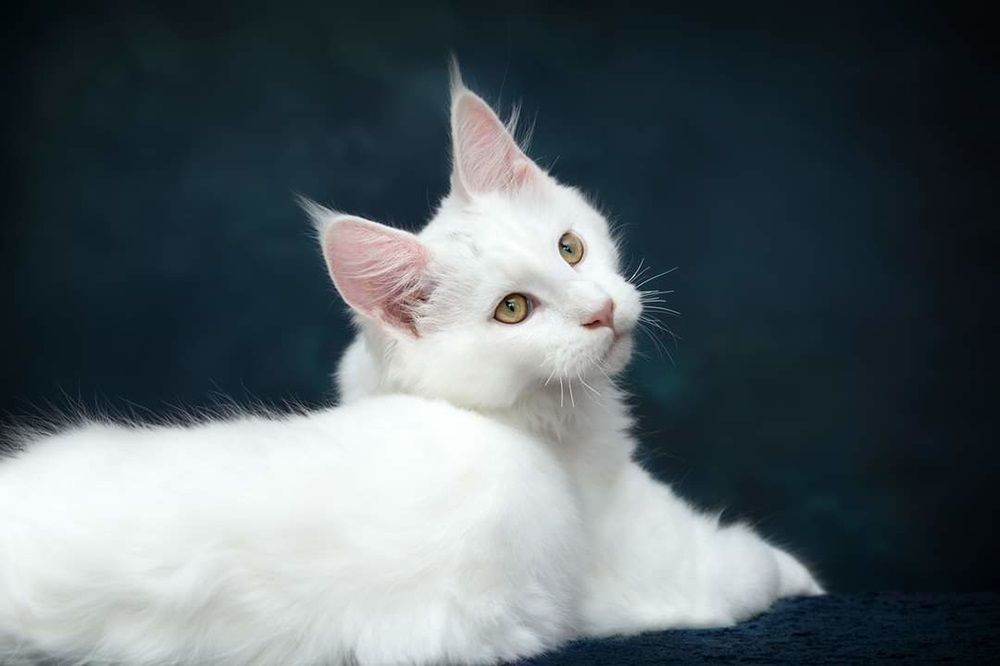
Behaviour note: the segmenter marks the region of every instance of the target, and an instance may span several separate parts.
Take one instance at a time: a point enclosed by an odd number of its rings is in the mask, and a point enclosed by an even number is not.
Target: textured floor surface
[[[558,652],[521,663],[531,666],[649,664],[793,664],[950,663],[961,664],[1000,663],[1000,594],[926,594],[866,593],[780,601],[769,613],[731,628],[710,630],[680,630],[646,634],[629,638],[579,641]]]

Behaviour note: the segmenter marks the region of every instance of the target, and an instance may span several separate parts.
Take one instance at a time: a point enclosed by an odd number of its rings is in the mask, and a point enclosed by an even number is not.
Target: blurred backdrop
[[[536,127],[530,153],[558,177],[595,195],[627,230],[629,259],[676,271],[660,282],[684,316],[669,323],[682,339],[666,359],[646,340],[630,373],[647,465],[697,503],[749,521],[814,564],[832,589],[956,590],[998,588],[994,513],[998,505],[996,298],[997,79],[984,18],[927,3],[875,3],[807,9],[800,3],[689,3],[656,10],[632,3],[507,3],[478,7],[457,3],[344,3],[37,2],[11,10],[2,29],[0,321],[0,409],[10,419],[49,411],[72,402],[154,419],[177,408],[213,405],[222,393],[240,401],[327,403],[332,397],[330,374],[350,335],[343,307],[329,283],[295,194],[409,229],[422,225],[448,185],[447,53],[458,53],[469,85],[506,112],[518,98]]]

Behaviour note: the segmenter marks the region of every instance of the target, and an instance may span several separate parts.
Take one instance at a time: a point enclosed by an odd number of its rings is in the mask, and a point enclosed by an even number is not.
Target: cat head
[[[592,385],[603,383],[626,367],[632,348],[632,336],[641,312],[640,292],[620,273],[620,259],[606,219],[575,189],[559,183],[524,153],[506,127],[486,102],[466,88],[456,70],[453,74],[451,117],[453,160],[451,190],[428,225],[417,235],[309,204],[332,281],[355,315],[383,390],[410,392],[474,408],[504,408],[531,397],[533,391],[560,391],[563,380]]]

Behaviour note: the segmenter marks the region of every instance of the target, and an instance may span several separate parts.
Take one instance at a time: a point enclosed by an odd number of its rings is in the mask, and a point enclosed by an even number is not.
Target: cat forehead
[[[505,225],[498,221],[473,225],[465,229],[452,229],[427,241],[427,246],[437,265],[461,283],[467,283],[485,287],[540,276],[558,267],[557,238],[554,225],[533,225],[521,224]]]
[[[542,195],[514,197],[498,195],[485,197],[470,203],[447,202],[420,235],[428,244],[460,251],[480,258],[496,252],[505,254],[516,249],[519,255],[543,244],[548,245],[567,231],[571,230],[588,234],[595,240],[606,234],[607,222],[586,201],[578,192],[571,188],[559,186],[549,189]]]

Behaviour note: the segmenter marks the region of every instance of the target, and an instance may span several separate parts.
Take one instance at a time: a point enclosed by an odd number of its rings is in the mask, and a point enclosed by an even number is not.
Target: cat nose
[[[614,322],[613,318],[614,306],[614,302],[609,298],[599,310],[584,318],[582,324],[586,328],[596,329],[606,326],[614,330]]]

